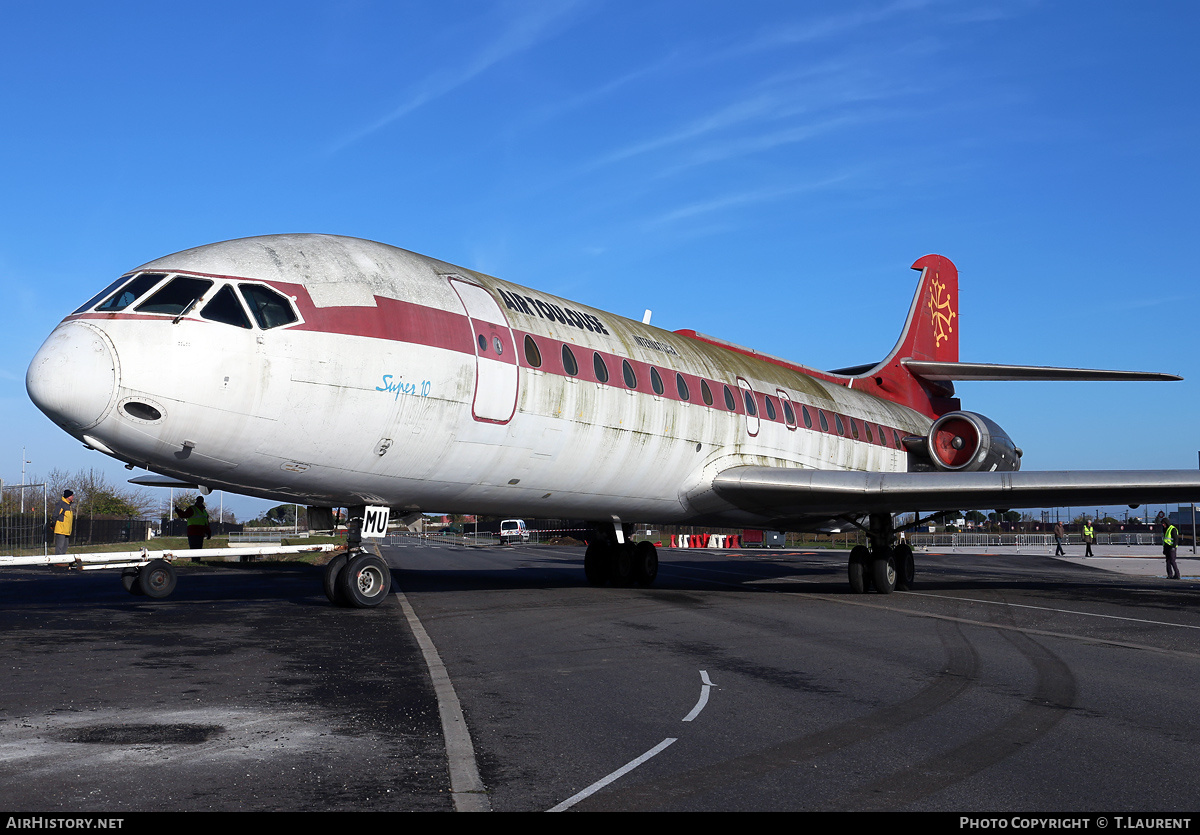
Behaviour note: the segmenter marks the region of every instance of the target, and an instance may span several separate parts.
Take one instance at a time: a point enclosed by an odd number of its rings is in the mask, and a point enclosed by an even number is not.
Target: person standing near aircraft
[[[181,511],[176,507],[176,515],[187,522],[187,533],[189,549],[202,549],[204,538],[211,538],[212,533],[207,510],[202,496],[198,496],[193,504],[185,510]]]
[[[65,555],[68,549],[69,539],[73,532],[73,490],[67,489],[62,492],[62,497],[57,504],[54,513],[54,539],[56,555]]]
[[[1093,557],[1092,545],[1095,541],[1094,529],[1091,520],[1085,518],[1083,525],[1083,536],[1086,547],[1085,557]]]
[[[1065,556],[1065,552],[1063,548],[1063,544],[1065,539],[1065,531],[1060,520],[1054,525],[1054,533],[1056,544],[1056,549],[1055,556]]]
[[[1180,531],[1164,516],[1161,521],[1163,529],[1163,549],[1166,565],[1168,579],[1181,579],[1180,573],[1176,560],[1176,550]]]

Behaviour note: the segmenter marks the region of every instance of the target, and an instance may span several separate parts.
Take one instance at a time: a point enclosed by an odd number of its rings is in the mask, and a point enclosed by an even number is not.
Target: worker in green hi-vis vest
[[[1176,560],[1176,550],[1179,538],[1179,530],[1165,516],[1161,521],[1163,529],[1163,550],[1166,562],[1167,574],[1168,579],[1181,579],[1180,573]]]

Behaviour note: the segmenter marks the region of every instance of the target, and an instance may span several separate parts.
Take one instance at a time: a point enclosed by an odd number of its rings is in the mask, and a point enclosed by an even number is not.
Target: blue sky
[[[129,474],[55,428],[26,398],[23,376],[30,359],[57,321],[126,269],[167,253],[223,239],[279,232],[330,232],[383,241],[635,318],[649,307],[661,328],[691,328],[817,367],[840,367],[880,359],[894,343],[916,284],[908,264],[932,251],[954,259],[960,273],[963,360],[1171,371],[1188,379],[1174,384],[958,384],[964,406],[996,419],[1025,451],[1025,469],[1197,467],[1200,366],[1195,349],[1198,147],[1196,35],[1200,6],[1184,2],[711,2],[578,0],[397,2],[20,3],[0,0],[0,284],[6,304],[0,338],[0,478],[19,481],[22,444],[35,472],[97,466],[121,481]],[[267,503],[241,499],[234,506],[243,517]]]

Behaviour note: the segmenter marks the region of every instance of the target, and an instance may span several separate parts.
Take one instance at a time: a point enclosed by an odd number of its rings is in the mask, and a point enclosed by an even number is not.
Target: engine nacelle
[[[1019,471],[1022,452],[996,423],[980,414],[963,411],[954,411],[941,416],[931,427],[927,440],[927,450],[930,459],[937,469],[948,471]]]

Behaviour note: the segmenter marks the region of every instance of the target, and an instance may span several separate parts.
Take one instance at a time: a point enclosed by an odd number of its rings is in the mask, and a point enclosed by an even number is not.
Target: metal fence
[[[7,485],[0,484],[0,554],[20,556],[48,555],[47,521],[48,517],[47,484]]]
[[[907,534],[907,542],[914,547],[936,547],[941,548],[970,547],[1054,547],[1055,541],[1053,534],[1012,533],[1006,534],[978,533],[959,533],[917,534]],[[1097,545],[1161,545],[1161,538],[1150,532],[1139,533],[1108,534],[1100,533],[1096,535]],[[1082,535],[1068,533],[1063,544],[1083,546]]]

